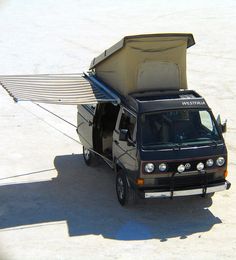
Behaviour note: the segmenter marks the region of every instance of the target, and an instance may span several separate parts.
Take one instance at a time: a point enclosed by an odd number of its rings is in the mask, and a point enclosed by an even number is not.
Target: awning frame
[[[40,103],[45,103],[67,105],[73,105],[106,102],[111,102],[116,105],[120,103],[120,98],[103,83],[98,80],[94,75],[84,73],[82,74],[47,74],[25,75],[10,75],[0,76],[0,83],[3,87],[13,99],[15,102],[22,101],[30,101]]]

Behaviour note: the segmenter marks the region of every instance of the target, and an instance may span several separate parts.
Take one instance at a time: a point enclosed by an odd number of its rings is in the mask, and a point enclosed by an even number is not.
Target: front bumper
[[[205,195],[207,194],[225,190],[227,190],[230,188],[231,184],[230,182],[226,181],[225,182],[218,184],[205,186],[200,188],[188,189],[182,190],[162,191],[144,191],[144,198],[156,198],[169,197],[169,198],[181,196],[201,195]]]

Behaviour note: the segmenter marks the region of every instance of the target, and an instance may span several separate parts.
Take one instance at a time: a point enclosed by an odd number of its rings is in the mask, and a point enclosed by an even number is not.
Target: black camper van
[[[195,44],[193,34],[175,34],[159,34],[127,36],[92,61],[90,68],[90,74],[84,77],[93,85],[102,88],[114,98],[113,102],[102,102],[95,104],[78,106],[78,131],[83,147],[84,159],[87,165],[92,165],[96,159],[97,155],[104,159],[117,173],[116,184],[117,197],[121,205],[133,203],[137,197],[146,198],[155,198],[194,195],[211,196],[217,191],[229,189],[230,183],[226,181],[227,173],[227,151],[222,133],[226,131],[226,123],[221,124],[219,117],[216,121],[211,110],[204,99],[194,91],[188,90],[186,76],[186,49]]]
[[[116,189],[118,200],[122,206],[134,202],[138,196],[142,198],[155,198],[193,195],[212,196],[214,192],[229,189],[230,183],[226,181],[227,173],[227,151],[222,134],[226,129],[226,124],[222,125],[216,122],[211,110],[204,99],[194,91],[185,90],[181,91],[168,91],[132,94],[123,99],[118,106],[111,103],[102,103],[95,105],[78,105],[78,132],[83,146],[83,156],[87,165],[93,165],[99,155],[117,172]]]

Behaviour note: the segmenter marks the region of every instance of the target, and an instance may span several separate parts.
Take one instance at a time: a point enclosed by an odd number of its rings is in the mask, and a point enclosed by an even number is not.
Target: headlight
[[[180,171],[180,173],[184,172],[185,168],[186,167],[182,164],[180,165],[179,165],[177,169],[179,173]]]
[[[214,162],[213,159],[209,159],[206,161],[206,165],[209,167],[213,166]]]
[[[165,163],[161,163],[159,166],[159,170],[162,172],[164,172],[166,170],[167,166]]]
[[[225,162],[225,159],[223,157],[219,157],[216,161],[216,164],[219,166],[223,166]]]
[[[202,170],[204,169],[204,164],[201,162],[197,164],[197,170],[201,171]]]
[[[153,163],[147,163],[144,168],[145,172],[147,173],[151,173],[155,170],[153,169],[155,168]]]

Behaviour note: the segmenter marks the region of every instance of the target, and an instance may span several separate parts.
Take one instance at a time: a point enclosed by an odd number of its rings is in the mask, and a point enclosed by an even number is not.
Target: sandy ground
[[[45,73],[77,72],[86,71],[92,58],[126,35],[140,33],[171,32],[193,32],[197,44],[188,50],[188,78],[189,88],[197,90],[206,98],[214,113],[228,119],[228,131],[225,136],[229,152],[229,179],[233,187],[228,191],[218,193],[211,199],[188,198],[171,200],[142,201],[135,208],[124,209],[117,203],[114,186],[115,177],[112,171],[102,164],[96,169],[87,168],[82,159],[80,146],[74,128],[62,122],[31,103],[14,103],[4,90],[0,90],[0,260],[17,259],[151,259],[224,259],[236,257],[236,195],[235,191],[236,151],[236,79],[235,75],[236,63],[236,2],[232,0],[216,1],[167,1],[137,1],[123,1],[105,0],[94,2],[74,0],[48,0],[34,1],[0,0],[0,74]],[[76,124],[76,107],[46,106],[71,122]]]

